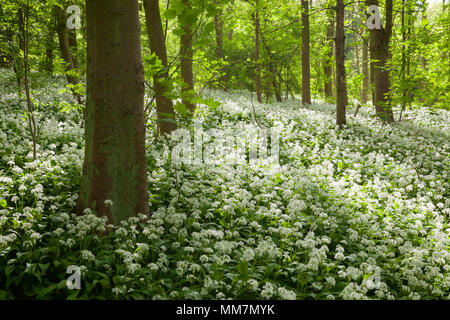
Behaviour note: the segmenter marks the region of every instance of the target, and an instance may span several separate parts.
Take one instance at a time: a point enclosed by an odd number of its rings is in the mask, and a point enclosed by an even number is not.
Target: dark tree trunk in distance
[[[390,84],[390,77],[388,67],[388,61],[390,58],[390,52],[389,45],[392,32],[392,0],[386,0],[385,17],[386,22],[384,28],[370,30],[371,36],[371,59],[376,60],[373,64],[374,80],[374,102],[377,116],[386,121],[393,122],[394,120],[392,109],[389,102]],[[368,5],[379,5],[378,0],[369,0]]]
[[[256,89],[257,101],[262,104],[261,82],[261,78],[260,55],[260,22],[259,13],[258,2],[257,0],[255,5],[256,7],[254,16],[255,30],[255,56],[256,78]]]
[[[301,0],[302,8],[302,62],[302,102],[304,105],[311,104],[310,81],[310,41],[309,18],[309,4],[307,0]]]
[[[281,85],[281,83],[277,83],[277,74],[276,69],[272,61],[270,61],[268,67],[269,67],[269,71],[271,75],[272,79],[272,84],[277,102],[282,102]]]
[[[76,69],[77,63],[72,55],[69,40],[68,31],[66,25],[66,15],[63,9],[55,5],[54,10],[56,18],[56,30],[58,38],[61,55],[66,64],[66,73],[67,81],[71,84],[76,86],[79,82],[79,78],[69,72]],[[81,104],[81,98],[79,94],[72,92],[77,99],[79,104]],[[74,40],[72,38],[72,45]]]
[[[217,49],[217,57],[223,61],[225,62],[225,60],[223,48],[223,12],[222,7],[220,13],[216,14],[214,18],[215,26],[215,30]],[[227,83],[226,68],[227,67],[223,66],[221,72],[222,70],[223,75],[221,78],[221,83],[222,81],[224,91],[228,91]],[[216,1],[215,0],[216,6],[220,4]]]
[[[328,52],[325,63],[324,64],[324,72],[325,78],[324,89],[325,97],[328,98],[333,97],[333,81],[332,68],[333,50],[334,28],[334,24],[332,19],[330,19],[327,29],[327,43],[329,47]]]
[[[160,16],[159,1],[157,0],[143,0],[145,11],[147,32],[150,40],[150,46],[151,52],[156,54],[156,56],[160,59],[163,66],[167,68],[168,64],[164,33]],[[158,130],[160,134],[168,133],[176,129],[173,103],[165,94],[167,89],[163,82],[167,78],[168,70],[167,70],[153,76],[154,93],[155,97],[158,122]],[[171,117],[167,115],[174,115]]]
[[[53,71],[54,49],[54,45],[55,31],[51,23],[48,25],[48,29],[46,37],[45,50],[45,60],[43,65],[43,69],[51,74]]]
[[[337,94],[336,107],[337,111],[336,116],[336,124],[340,126],[346,124],[346,105],[348,104],[347,89],[346,85],[345,62],[345,44],[344,21],[344,0],[337,0],[336,19],[336,35],[335,39],[336,55],[336,76]]]
[[[363,104],[367,103],[370,90],[370,85],[369,64],[369,49],[367,39],[363,39],[362,48],[362,63],[363,83],[363,87],[361,93],[361,101]]]
[[[73,65],[75,69],[78,69],[79,68],[78,59],[78,46],[76,30],[74,29],[70,30],[67,30],[68,34],[68,41],[72,59]]]
[[[181,77],[184,82],[184,87],[183,85],[182,92],[188,97],[185,99],[183,99],[183,104],[193,113],[195,109],[195,105],[190,101],[193,97],[194,87],[193,62],[193,48],[192,50],[193,41],[192,24],[185,24],[181,27],[183,27],[184,34],[180,38],[181,62]],[[187,10],[190,10],[191,5],[190,0],[182,0],[183,4],[187,7]]]

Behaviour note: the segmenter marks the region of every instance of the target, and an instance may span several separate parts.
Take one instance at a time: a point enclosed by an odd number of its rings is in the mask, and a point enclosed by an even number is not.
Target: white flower
[[[95,258],[95,256],[91,251],[87,250],[82,250],[81,252],[81,256],[83,260],[87,260],[89,262],[93,261]]]
[[[247,282],[249,286],[252,291],[257,291],[258,287],[258,281],[254,279],[249,279]]]
[[[345,260],[345,257],[343,253],[341,252],[337,252],[334,257],[335,259],[340,261]]]
[[[287,288],[281,287],[278,290],[278,295],[279,295],[281,299],[286,300],[296,300],[296,296],[295,292],[285,289]]]
[[[224,293],[220,292],[216,294],[216,299],[221,300],[225,298],[226,297]]]
[[[273,285],[268,282],[265,284],[262,291],[261,292],[261,296],[266,299],[270,299],[272,297],[274,293],[274,289]]]
[[[250,248],[246,248],[243,253],[243,258],[242,256],[243,261],[251,261],[253,260],[255,255],[254,251]]]
[[[141,265],[138,263],[131,263],[127,264],[127,269],[130,273],[134,274],[135,273],[139,270],[141,269]]]
[[[39,233],[35,232],[33,232],[30,236],[31,239],[36,240],[40,239],[41,237],[41,235]]]
[[[104,201],[105,206],[108,208],[109,208],[113,205],[113,201],[108,199]]]
[[[149,248],[148,244],[144,243],[137,243],[137,247],[141,250],[144,251],[148,251],[149,249]]]
[[[148,268],[152,271],[158,271],[159,268],[157,264],[153,263],[150,263],[148,266]]]
[[[206,263],[210,260],[209,259],[207,255],[201,255],[199,259],[201,263],[205,264]]]

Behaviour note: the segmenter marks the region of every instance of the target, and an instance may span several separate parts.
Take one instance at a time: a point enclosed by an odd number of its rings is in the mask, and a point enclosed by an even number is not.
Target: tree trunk
[[[223,46],[223,12],[222,7],[220,13],[216,14],[214,18],[215,26],[216,41],[217,47],[217,57],[223,61],[224,63],[225,61]],[[224,64],[221,70],[223,74],[221,78],[221,82],[223,86],[224,91],[228,91],[227,82],[226,72],[226,68]],[[216,5],[220,5],[219,4],[216,0],[215,3]]]
[[[192,26],[189,24],[182,24],[182,26],[184,33],[180,38],[181,62],[181,77],[184,83],[182,90],[183,98],[183,102],[190,111],[194,113],[195,105],[190,101],[193,97],[194,93],[194,87],[193,64],[193,48],[192,50],[193,39]],[[182,3],[186,6],[187,10],[191,10],[191,5],[190,0],[182,0]]]
[[[309,4],[307,0],[301,0],[302,10],[302,15],[301,19],[302,23],[302,102],[304,105],[311,104],[310,81],[310,41],[309,18]]]
[[[262,104],[261,82],[261,69],[259,60],[260,58],[260,21],[259,14],[258,1],[256,1],[255,6],[256,6],[254,18],[255,26],[255,56],[256,78],[256,87],[257,101]]]
[[[393,122],[394,120],[392,109],[389,102],[390,86],[390,79],[388,62],[390,58],[390,52],[389,45],[392,32],[392,0],[386,0],[385,16],[386,23],[385,28],[375,29],[371,30],[371,59],[375,60],[373,68],[374,74],[374,102],[377,116],[386,121]],[[378,0],[369,0],[368,5],[379,5]]]
[[[324,89],[325,97],[328,98],[333,97],[333,81],[332,68],[333,50],[334,28],[334,24],[332,19],[330,19],[327,29],[327,32],[326,37],[327,35],[328,53],[326,59],[324,63],[324,72],[325,78]]]
[[[87,26],[87,112],[85,132],[85,156],[78,211],[82,213],[85,208],[91,208],[100,216],[108,216],[110,223],[116,224],[139,213],[149,214],[145,146],[144,103],[144,76],[141,51],[138,1],[108,0],[86,0]]]
[[[286,79],[285,84],[286,88],[285,93],[285,101],[289,100],[288,99],[289,87],[289,65],[290,64],[286,65]]]
[[[277,80],[277,75],[274,56],[266,38],[262,33],[261,37],[263,48],[267,54],[268,60],[266,65],[267,69],[267,88],[266,101],[272,97],[272,88],[275,95],[277,102],[282,102],[281,92],[281,88],[278,87]],[[267,29],[269,21],[267,17],[264,19],[264,28]]]
[[[401,74],[402,86],[406,85],[405,84],[405,82],[406,74],[405,76],[406,62],[406,38],[405,17],[405,12],[406,0],[402,0],[401,19],[402,44],[402,55]],[[401,120],[403,112],[405,111],[406,107],[406,103],[407,91],[406,86],[404,89],[403,87],[402,98],[402,107],[400,115],[399,120]]]
[[[270,71],[269,67],[269,63],[267,63],[266,66],[265,79],[266,79],[265,83],[266,89],[266,103],[270,102],[269,101],[269,99],[271,99],[273,95],[273,91],[274,89],[273,87],[272,74]]]
[[[77,54],[78,56],[78,46],[76,30],[74,29],[70,30],[67,30],[68,36],[68,41],[72,59],[73,65],[75,69],[78,69],[79,66],[78,61]]]
[[[355,44],[354,50],[355,52],[355,59],[356,59],[355,61],[357,74],[359,75],[361,71],[360,70],[360,63],[359,52],[360,48],[359,48],[358,44]]]
[[[277,81],[277,76],[276,69],[274,66],[272,61],[270,61],[268,65],[270,74],[272,79],[272,84],[276,98],[277,102],[282,102],[281,88],[281,84],[278,84]]]
[[[24,36],[25,32],[24,21],[24,16],[22,7],[19,7],[18,11],[18,15],[19,33],[19,46],[20,50],[25,51],[25,41]]]
[[[56,28],[59,44],[61,55],[66,64],[66,70],[67,72],[75,69],[75,63],[72,56],[69,43],[69,39],[67,30],[66,25],[66,16],[63,10],[60,7],[56,6],[54,8],[56,19]],[[74,85],[78,83],[78,78],[72,75],[67,74],[67,79],[69,83]]]
[[[369,84],[370,79],[369,72],[369,59],[368,54],[369,49],[367,41],[367,39],[363,39],[362,50],[362,63],[363,83],[363,87],[361,93],[361,100],[362,104],[366,104],[368,100],[368,96],[370,88],[370,82]]]
[[[23,62],[20,53],[13,53],[13,60],[14,64],[13,66],[14,72],[16,76],[16,80],[18,88],[18,93],[20,97],[21,93],[21,84],[23,76]],[[24,19],[22,7],[20,4],[17,13],[17,19],[19,30],[18,39],[18,43],[19,49],[23,52],[25,51],[25,47],[24,36],[25,32],[24,23]]]
[[[159,2],[158,0],[144,0],[143,4],[144,4],[147,32],[150,40],[150,46],[151,52],[156,54],[156,55],[161,61],[163,67],[167,69],[168,63],[167,58],[167,54],[163,29],[160,15]],[[155,97],[158,122],[158,130],[160,134],[168,133],[176,129],[174,110],[172,100],[165,95],[167,90],[167,89],[163,82],[168,76],[168,69],[153,76],[154,93]]]
[[[37,129],[36,122],[34,114],[34,107],[31,99],[28,74],[29,72],[28,56],[29,46],[29,0],[26,0],[25,15],[23,17],[23,10],[20,11],[23,18],[23,26],[24,56],[24,83],[26,98],[28,114],[28,119],[29,131],[32,142],[32,150],[33,160],[36,160],[37,156]]]
[[[6,67],[10,66],[14,59],[13,55],[12,54],[12,50],[7,48],[3,48],[1,49],[0,50],[0,66],[5,67]],[[12,25],[8,25],[4,30],[4,41],[7,43],[13,43],[13,37],[14,33],[11,29]],[[0,3],[0,15],[2,20],[5,21],[5,15],[3,11],[2,5]]]
[[[46,53],[43,69],[49,73],[53,73],[53,64],[54,56],[53,52],[54,48],[54,39],[55,33],[51,26],[50,26],[46,36],[45,55]]]
[[[337,100],[336,107],[337,111],[336,116],[336,124],[342,127],[346,122],[346,105],[348,104],[347,89],[346,85],[345,62],[345,48],[344,13],[344,0],[337,0],[336,15],[336,35],[335,39],[336,61],[336,73],[337,95]]]

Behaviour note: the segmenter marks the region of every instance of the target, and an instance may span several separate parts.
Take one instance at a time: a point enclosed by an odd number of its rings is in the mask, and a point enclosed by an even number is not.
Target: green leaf
[[[6,300],[8,296],[8,292],[4,290],[0,290],[0,300]]]
[[[41,270],[44,274],[50,265],[50,263],[44,264],[38,263],[40,264],[38,264],[41,269]]]
[[[39,293],[38,295],[38,299],[44,298],[46,295],[56,289],[59,286],[56,284],[54,284],[48,287],[43,289],[41,288],[37,288]]]
[[[177,123],[174,119],[164,118],[162,119],[158,119],[157,122],[166,122],[170,123],[177,124]]]
[[[187,107],[183,103],[177,102],[174,107],[174,110],[179,113],[183,115],[187,113],[189,111]]]
[[[248,262],[246,261],[240,261],[238,264],[238,269],[240,273],[243,277],[247,277],[248,275]]]

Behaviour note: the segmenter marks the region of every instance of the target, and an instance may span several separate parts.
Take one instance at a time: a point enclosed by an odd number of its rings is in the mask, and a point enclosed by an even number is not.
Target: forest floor
[[[196,299],[450,299],[450,162],[449,111],[421,109],[407,111],[402,122],[384,126],[374,117],[372,108],[363,107],[355,118],[349,115],[347,127],[339,131],[334,124],[335,106],[318,102],[304,108],[299,101],[265,104],[252,103],[249,92],[227,93],[212,90],[204,94],[222,103],[214,107],[199,106],[195,118],[210,135],[226,136],[227,128],[245,128],[246,132],[258,132],[264,127],[275,133],[267,142],[279,141],[279,159],[271,158],[261,161],[223,161],[216,143],[205,142],[204,147],[212,152],[210,160],[175,163],[173,150],[180,142],[154,138],[154,118],[148,121],[148,180],[152,214],[148,222],[141,216],[124,221],[106,236],[101,236],[108,222],[87,211],[82,217],[72,214],[77,199],[83,155],[83,131],[79,110],[70,109],[74,99],[66,92],[60,92],[64,79],[35,79],[33,95],[40,130],[37,161],[32,159],[25,100],[17,95],[11,74],[2,76],[0,91],[0,292],[0,299],[5,298]],[[72,265],[79,266],[82,273],[81,290],[71,290],[66,287],[67,268]],[[185,121],[187,130],[194,136],[193,125]]]

